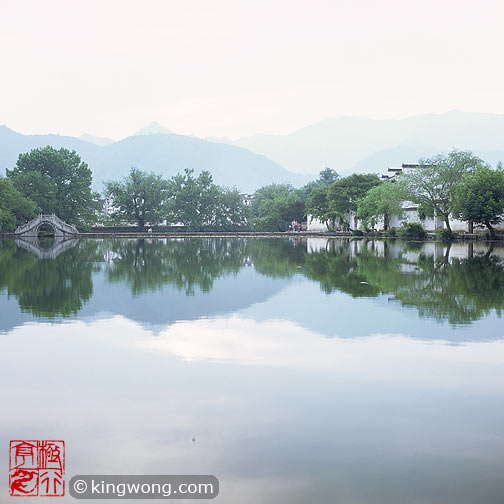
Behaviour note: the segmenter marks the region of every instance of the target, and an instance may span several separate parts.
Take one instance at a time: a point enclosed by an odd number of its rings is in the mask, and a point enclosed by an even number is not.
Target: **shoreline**
[[[452,240],[446,241],[440,240],[435,233],[427,232],[427,239],[421,240],[402,238],[398,236],[394,237],[387,236],[383,233],[379,232],[375,233],[365,233],[362,235],[354,235],[350,232],[334,232],[300,231],[272,232],[234,231],[225,232],[221,231],[183,232],[172,232],[168,231],[151,233],[134,231],[129,232],[119,231],[108,231],[104,232],[92,231],[90,232],[83,232],[64,239],[79,238],[89,238],[93,239],[114,238],[126,238],[130,239],[135,238],[193,238],[197,237],[218,238],[326,238],[346,238],[354,240],[389,240],[412,241],[422,242],[423,241],[437,241],[445,243],[453,241],[462,242],[480,241],[489,242],[495,242],[499,243],[504,241],[504,235],[499,235],[493,241],[487,233],[454,233]],[[0,239],[10,238],[23,238],[15,233],[0,233]],[[34,238],[31,234],[29,238]]]

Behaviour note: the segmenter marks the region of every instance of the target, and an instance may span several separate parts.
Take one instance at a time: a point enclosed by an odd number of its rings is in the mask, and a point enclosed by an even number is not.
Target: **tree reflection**
[[[382,244],[381,254],[374,250],[371,241],[353,254],[351,245],[337,245],[326,251],[307,256],[303,271],[307,277],[319,282],[324,292],[329,293],[335,290],[343,291],[355,297],[374,297],[380,294],[388,294],[391,300],[400,302],[402,306],[416,308],[420,316],[450,323],[454,325],[465,324],[478,320],[495,309],[500,317],[504,306],[504,259],[492,254],[490,248],[486,254],[475,255],[470,253],[468,258],[449,258],[449,246],[437,258],[406,244],[395,244],[394,254],[387,243]],[[407,254],[413,250],[418,255],[413,259]]]
[[[110,247],[112,258],[106,266],[106,276],[109,281],[125,283],[134,295],[139,295],[146,292],[160,289],[166,285],[174,285],[177,289],[185,291],[186,295],[193,295],[196,287],[205,292],[211,292],[214,280],[224,275],[237,274],[246,262],[247,256],[247,244],[246,240],[201,238],[192,238],[177,240],[114,240]]]
[[[504,255],[488,249],[486,253],[475,254],[469,245],[465,253],[457,252],[455,259],[448,246],[431,244],[409,245],[405,243],[332,241],[320,251],[309,253],[306,240],[270,239],[202,238],[151,240],[82,240],[73,248],[65,251],[55,259],[41,260],[27,250],[17,247],[13,241],[0,241],[0,288],[18,300],[21,310],[38,316],[51,317],[76,315],[93,293],[92,274],[101,270],[108,282],[125,285],[135,296],[172,286],[189,296],[199,290],[210,294],[217,278],[229,275],[236,275],[244,268],[253,268],[261,275],[272,278],[290,278],[298,274],[318,283],[324,293],[343,292],[356,298],[387,295],[391,301],[417,310],[420,316],[459,325],[475,321],[495,310],[500,317],[504,304]],[[247,289],[246,279],[235,288]]]
[[[47,260],[38,260],[34,254],[24,249],[17,247],[14,241],[0,241],[0,289],[5,289],[9,295],[17,299],[22,312],[29,312],[36,316],[50,318],[61,316],[66,317],[77,314],[85,303],[91,298],[93,290],[92,277],[92,272],[100,269],[96,265],[98,242],[88,241],[81,241],[75,247],[65,251],[55,259]]]

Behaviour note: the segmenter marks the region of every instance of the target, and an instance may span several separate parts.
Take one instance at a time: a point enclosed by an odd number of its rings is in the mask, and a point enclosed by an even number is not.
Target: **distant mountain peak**
[[[145,135],[154,134],[172,134],[174,133],[170,130],[164,127],[157,122],[153,120],[150,124],[136,132],[133,136]]]

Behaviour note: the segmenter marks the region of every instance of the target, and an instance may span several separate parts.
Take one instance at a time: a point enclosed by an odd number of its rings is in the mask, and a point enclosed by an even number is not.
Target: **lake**
[[[74,240],[61,244],[0,240],[0,386],[1,414],[0,501],[7,501],[8,446],[11,439],[65,439],[68,481],[75,474],[214,474],[220,481],[219,503],[302,504],[483,504],[504,502],[504,246],[481,243],[416,243],[314,238],[177,238],[144,240]],[[76,502],[69,494],[58,502]],[[20,502],[39,502],[39,498],[23,498]]]

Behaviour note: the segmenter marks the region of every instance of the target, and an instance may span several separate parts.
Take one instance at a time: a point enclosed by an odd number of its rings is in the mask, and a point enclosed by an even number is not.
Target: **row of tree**
[[[136,168],[132,168],[128,176],[121,181],[113,181],[106,184],[105,195],[111,207],[110,218],[113,224],[137,222],[139,229],[144,229],[146,224],[153,225],[163,221],[171,223],[182,223],[189,230],[211,229],[216,230],[234,230],[246,226],[246,208],[242,202],[242,198],[237,189],[228,189],[214,184],[211,174],[207,171],[203,171],[196,177],[193,170],[187,168],[183,174],[178,174],[168,180],[156,174],[144,172]]]
[[[350,229],[350,217],[354,216],[361,220],[364,228],[374,228],[379,220],[387,231],[392,216],[403,217],[404,201],[417,203],[420,219],[437,216],[444,220],[447,230],[451,232],[450,218],[460,219],[472,225],[486,226],[493,238],[495,235],[494,225],[502,221],[504,213],[504,170],[500,162],[495,169],[470,152],[454,150],[447,155],[441,154],[431,158],[422,159],[417,167],[407,168],[392,180],[381,181],[376,175],[353,175],[338,180],[329,186],[314,189],[308,198],[306,212],[327,223],[329,227],[338,224]]]
[[[82,227],[101,221],[113,224],[137,224],[140,229],[163,222],[182,223],[190,230],[227,230],[250,229],[256,231],[286,231],[296,222],[302,222],[309,215],[326,223],[329,228],[338,226],[346,230],[355,228],[358,217],[366,228],[373,228],[380,221],[387,230],[392,216],[402,217],[404,200],[417,203],[421,218],[436,216],[443,218],[449,231],[451,216],[485,227],[495,236],[494,225],[501,221],[504,210],[504,171],[500,163],[495,170],[470,152],[458,151],[421,160],[418,167],[405,170],[393,180],[383,181],[375,174],[355,174],[341,178],[334,170],[327,168],[319,173],[319,177],[298,190],[287,184],[272,184],[256,190],[251,207],[246,206],[239,191],[216,185],[207,170],[197,176],[189,168],[169,179],[134,168],[121,181],[111,181],[106,184],[104,195],[111,211],[105,218],[98,211],[99,195],[91,190],[92,172],[76,152],[48,147],[20,155],[15,168],[6,171],[6,178],[0,178],[0,231],[10,231],[38,213],[54,213],[67,222]]]

